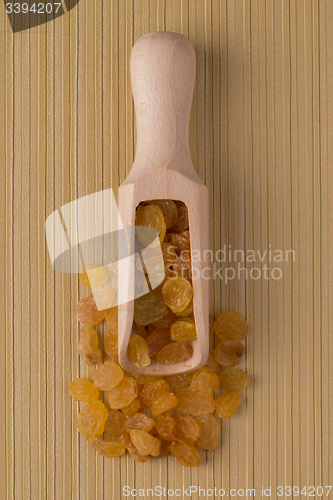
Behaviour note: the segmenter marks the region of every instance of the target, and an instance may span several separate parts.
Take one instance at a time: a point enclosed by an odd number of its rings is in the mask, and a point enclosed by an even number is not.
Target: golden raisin
[[[166,226],[167,230],[173,227],[176,223],[178,218],[178,212],[176,204],[171,200],[153,200],[151,203],[158,206],[162,211]]]
[[[177,254],[180,255],[182,251],[186,250],[190,250],[190,235],[188,230],[186,230],[179,233],[171,233],[169,236],[169,240],[173,246],[177,248]]]
[[[135,429],[131,429],[130,434],[131,440],[140,455],[145,456],[147,455],[158,456],[160,451],[161,442],[156,438],[147,432],[143,430]]]
[[[169,448],[171,453],[177,460],[180,464],[187,467],[194,466],[198,466],[203,462],[198,451],[195,447],[189,444],[184,441],[180,441],[174,440]]]
[[[136,379],[138,384],[145,385],[160,379],[164,377],[160,377],[151,375],[148,375],[136,373],[134,374],[133,375],[135,379]]]
[[[108,392],[108,398],[111,409],[117,409],[125,407],[129,405],[137,396],[137,392],[138,392],[136,380],[130,377],[124,376],[120,383]]]
[[[96,401],[99,397],[99,390],[89,381],[81,378],[77,378],[70,383],[69,392],[70,396],[80,401],[87,402],[91,402]]]
[[[176,261],[177,257],[176,250],[174,246],[169,243],[165,243],[165,242],[161,244],[162,253],[164,262],[164,267],[167,268],[173,264]]]
[[[156,428],[159,435],[164,439],[168,441],[172,440],[174,436],[176,427],[176,422],[174,418],[169,415],[169,413],[162,413],[158,418],[156,422]]]
[[[193,310],[193,298],[189,303],[188,305],[183,311],[175,313],[175,316],[178,317],[186,317],[190,316],[192,320],[193,318],[193,314],[192,316]]]
[[[166,345],[170,343],[170,328],[155,328],[153,332],[149,334],[149,335],[146,339],[147,344],[148,346],[150,359],[154,356]]]
[[[183,373],[175,375],[167,376],[167,380],[172,387],[179,388],[184,387],[190,385],[192,379],[194,375],[194,371],[189,373]]]
[[[148,203],[143,205],[138,206],[136,213],[136,226],[141,226],[150,227],[155,229],[161,242],[163,242],[165,236],[166,230],[166,225],[161,208],[153,204]],[[148,246],[151,242],[151,238],[146,236],[145,234],[138,231],[139,238],[142,243],[143,244]]]
[[[107,270],[103,266],[97,265],[87,265],[79,275],[80,282],[87,287],[95,288],[100,287],[106,284],[109,279],[109,275]]]
[[[101,358],[101,352],[98,346],[98,336],[96,330],[85,326],[80,329],[80,336],[78,348],[78,353],[88,365],[94,366],[100,362]]]
[[[196,444],[199,449],[205,451],[212,451],[216,449],[220,442],[220,426],[217,421],[215,417],[211,414],[199,416],[195,418],[195,419],[201,430],[201,433],[195,444]]]
[[[123,415],[121,411],[111,409],[109,412],[108,417],[105,424],[105,432],[111,437],[116,437],[123,433],[125,420]]]
[[[190,414],[194,416],[198,416],[203,415],[214,412],[215,406],[215,401],[213,397],[205,393],[184,388],[174,392],[178,402],[176,409],[181,412]]]
[[[169,344],[164,347],[157,353],[156,358],[157,362],[165,365],[176,364],[184,361],[188,359],[192,356],[193,351],[191,345],[187,344],[181,344],[174,342]]]
[[[169,328],[170,328],[173,323],[178,319],[170,309],[167,309],[167,314],[162,318],[156,322],[152,322],[155,327],[164,328],[162,329]]]
[[[152,410],[153,415],[158,416],[165,412],[166,412],[176,407],[177,403],[177,400],[175,396],[172,392],[169,392],[164,394],[154,401],[151,407],[151,412]]]
[[[93,372],[92,377],[94,385],[99,389],[104,391],[108,391],[117,385],[122,380],[123,376],[123,371],[120,366],[112,361],[107,361]]]
[[[191,260],[189,251],[184,250],[178,258],[172,264],[172,269],[174,273],[178,276],[188,280],[192,279],[191,278]]]
[[[96,304],[95,299],[93,294],[88,297],[82,299],[78,302],[77,307],[78,320],[86,326],[91,327],[100,323],[101,323],[108,313],[108,309],[98,310]]]
[[[193,296],[193,289],[189,281],[183,278],[178,276],[179,277],[171,278],[167,279],[165,283],[162,290],[162,299],[165,305],[170,308],[173,313],[181,312],[187,307],[191,300]]]
[[[238,409],[241,403],[241,398],[238,392],[224,392],[216,401],[216,415],[221,418],[228,418],[234,414]]]
[[[228,367],[233,367],[239,364],[239,363],[245,354],[245,348],[243,344],[237,341],[228,341],[224,342],[220,342],[216,345],[214,356],[216,361],[223,366]]]
[[[188,415],[184,415],[178,414],[174,416],[176,423],[175,439],[178,441],[184,441],[187,443],[192,444],[199,438],[201,431],[200,427],[194,419]]]
[[[129,348],[130,352],[129,356],[132,363],[137,366],[141,368],[145,368],[151,364],[147,342],[141,336],[133,334],[135,335],[131,335],[129,342]]]
[[[161,444],[160,448],[160,452],[158,456],[155,458],[162,458],[168,456],[170,452],[169,451],[170,442],[169,442],[161,437],[158,433],[155,437],[159,440]]]
[[[219,386],[219,379],[217,375],[208,367],[204,366],[195,372],[191,383],[190,388],[195,391],[200,391],[205,393],[210,394]]]
[[[192,340],[197,337],[197,333],[195,324],[193,320],[189,318],[181,318],[176,321],[171,327],[170,332],[171,332],[170,336],[172,340],[177,342],[182,343]]]
[[[118,332],[118,307],[116,306],[111,308],[105,318],[105,319],[109,326],[111,330],[115,331],[113,332]]]
[[[235,312],[229,311],[224,311],[216,315],[213,325],[215,333],[219,336],[220,341],[224,342],[229,340],[233,340],[241,342],[246,336],[248,332],[248,325],[246,321],[241,314]]]
[[[112,330],[108,330],[105,335],[105,351],[110,357],[114,357],[118,355],[118,334],[114,331]]]
[[[168,312],[167,308],[163,302],[161,297],[153,292],[150,292],[134,300],[134,321],[139,325],[145,326],[149,324],[157,321],[164,317]]]
[[[131,440],[130,434],[126,432],[124,432],[120,437],[120,441],[123,445],[128,451],[131,455],[134,460],[140,463],[144,463],[148,461],[149,460],[149,456],[143,456],[138,453],[138,451],[134,445]]]
[[[100,439],[93,442],[93,446],[96,451],[101,455],[109,458],[113,457],[117,457],[125,455],[126,450],[125,448],[120,441],[116,440],[102,440]]]
[[[132,429],[139,429],[144,430],[148,432],[155,426],[155,421],[144,414],[139,412],[140,413],[136,413],[133,417],[128,418],[126,422],[125,423],[125,431],[129,432]]]
[[[182,202],[177,202],[178,218],[177,222],[173,227],[174,230],[178,232],[184,231],[184,230],[188,229],[189,225],[188,210],[186,205]]]
[[[142,410],[142,405],[138,397],[136,397],[129,405],[122,408],[122,413],[125,419],[131,418],[132,417],[137,413]]]
[[[218,376],[219,376],[219,382],[222,388],[227,391],[235,391],[239,392],[247,387],[250,381],[250,376],[241,369],[232,368],[227,370],[221,371]]]
[[[151,406],[154,402],[164,394],[169,392],[170,387],[168,383],[164,380],[156,380],[141,388],[138,393],[138,396],[143,406]]]
[[[78,430],[83,437],[90,441],[95,441],[96,437],[101,435],[104,431],[105,423],[108,416],[108,412],[105,406],[102,401],[99,400],[94,402],[88,403],[78,415],[77,418],[77,426]]]

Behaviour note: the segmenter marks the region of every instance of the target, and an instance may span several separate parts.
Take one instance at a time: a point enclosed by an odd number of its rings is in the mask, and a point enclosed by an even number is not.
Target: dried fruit
[[[176,312],[175,315],[177,317],[186,317],[192,315],[193,311],[193,298],[189,303],[187,307],[182,311],[180,312]]]
[[[156,429],[159,435],[164,439],[168,441],[172,440],[175,434],[176,422],[173,417],[171,417],[169,413],[163,413],[163,414],[159,416],[156,422]]]
[[[224,342],[220,342],[216,345],[214,356],[216,361],[223,366],[228,367],[233,367],[239,364],[239,363],[245,354],[245,348],[243,344],[237,341],[228,341]]]
[[[190,385],[192,379],[194,375],[194,372],[191,372],[187,373],[183,373],[175,375],[167,376],[167,380],[172,387],[179,388],[184,387]]]
[[[172,264],[172,269],[175,274],[176,272],[176,275],[188,280],[191,279],[191,263],[190,252],[184,250],[178,258]]]
[[[108,412],[105,406],[102,401],[99,400],[94,402],[88,403],[78,415],[77,418],[77,426],[78,430],[83,437],[90,441],[95,441],[97,436],[100,436],[104,431],[105,423],[108,416]]]
[[[167,314],[162,318],[156,322],[153,323],[154,326],[160,328],[164,329],[166,328],[170,328],[173,323],[178,319],[170,309],[167,309]]]
[[[224,311],[216,315],[213,325],[215,333],[219,336],[220,341],[224,342],[229,340],[233,340],[241,342],[246,336],[248,332],[248,325],[246,321],[241,314],[235,312],[229,311]]]
[[[241,369],[232,368],[227,370],[221,371],[218,376],[221,387],[227,391],[235,391],[239,392],[247,387],[250,381],[250,376]]]
[[[176,423],[175,439],[178,441],[185,441],[186,443],[193,444],[199,437],[201,433],[201,428],[197,423],[191,416],[187,415],[182,415],[178,414],[174,416]]]
[[[136,413],[133,417],[128,418],[125,424],[125,429],[128,433],[131,429],[139,429],[144,430],[148,432],[155,426],[155,421],[144,414],[139,412],[140,413]]]
[[[123,377],[123,371],[120,366],[112,361],[107,361],[93,372],[92,377],[94,385],[99,389],[105,391],[109,391],[114,387],[119,384]]]
[[[163,242],[165,236],[166,230],[166,225],[161,208],[154,204],[146,203],[146,204],[138,206],[136,212],[136,226],[141,226],[150,227],[155,229],[161,242]],[[147,246],[151,243],[151,237],[142,232],[138,231],[139,238],[142,243]]]
[[[228,418],[234,414],[238,409],[241,403],[241,398],[238,392],[226,392],[221,395],[216,401],[216,415],[221,418]]]
[[[100,323],[105,318],[108,313],[108,309],[100,310],[98,311],[94,296],[93,294],[85,298],[81,299],[77,304],[77,308],[78,320],[86,326],[91,327]]]
[[[86,326],[80,329],[80,337],[79,341],[78,350],[79,354],[88,365],[94,366],[100,362],[101,358],[101,352],[98,346],[98,336],[96,330],[90,328]]]
[[[179,343],[183,343],[192,340],[197,337],[197,333],[195,324],[193,319],[187,318],[181,318],[176,321],[171,327],[170,332],[170,336],[172,340]]]
[[[161,444],[159,440],[147,432],[143,430],[134,429],[130,431],[131,441],[136,448],[139,454],[143,456],[150,455],[155,456],[159,456],[160,448]]]
[[[120,435],[123,431],[124,429],[125,420],[123,415],[121,411],[111,409],[108,415],[107,419],[105,423],[105,427],[104,431],[111,437],[116,437]]]
[[[216,373],[219,369],[219,365],[215,359],[215,351],[214,349],[210,344],[209,349],[209,355],[208,360],[206,364],[206,366]]]
[[[139,390],[138,396],[143,406],[150,406],[159,398],[165,393],[169,392],[170,387],[168,383],[164,380],[159,379],[152,382],[145,386]]]
[[[96,451],[101,455],[109,458],[114,457],[118,457],[124,455],[125,455],[126,450],[122,443],[120,441],[116,440],[102,440],[100,439],[93,442],[93,446]]]
[[[206,414],[208,415],[199,416],[195,418],[195,419],[201,430],[201,433],[195,444],[196,444],[199,449],[205,451],[211,451],[215,450],[218,446],[220,442],[220,426],[215,417],[211,414]]]
[[[193,296],[193,289],[189,281],[183,278],[178,276],[179,277],[170,278],[166,280],[162,289],[162,299],[165,305],[170,308],[173,313],[181,312],[187,307],[191,300]]]
[[[91,402],[96,401],[99,397],[99,391],[90,381],[81,378],[77,378],[70,383],[69,392],[70,396],[80,401],[87,402]]]
[[[164,347],[157,353],[156,358],[157,362],[165,365],[176,364],[184,361],[188,359],[192,356],[193,349],[192,349],[191,345],[187,344],[181,344],[174,342],[169,344]]]
[[[163,377],[161,377],[150,375],[140,374],[136,373],[134,374],[133,375],[135,379],[136,379],[138,384],[145,385],[146,385],[157,380],[163,379]]]
[[[156,437],[160,441],[161,445],[160,448],[160,452],[158,456],[154,458],[162,458],[168,456],[170,452],[169,451],[170,442],[169,442],[161,437],[161,436],[157,434]]]
[[[138,335],[142,337],[144,339],[146,339],[149,333],[149,332],[144,326],[140,325],[137,325],[133,320],[133,332]]]
[[[188,229],[189,225],[188,210],[186,205],[182,202],[177,202],[178,218],[177,222],[173,227],[174,230],[178,232],[184,231],[184,230]]]
[[[137,397],[127,406],[122,408],[122,413],[125,419],[131,418],[132,417],[137,413],[142,410],[142,406],[140,401],[138,397]]]
[[[114,357],[118,355],[118,334],[114,331],[112,330],[108,330],[105,335],[105,351],[110,357]]]
[[[105,319],[109,326],[111,330],[115,331],[113,332],[118,332],[118,307],[116,306],[111,308],[105,318]]]
[[[79,276],[80,281],[84,286],[94,288],[100,287],[106,284],[109,279],[109,275],[107,270],[102,266],[92,264],[94,265],[89,265],[85,266]]]
[[[129,342],[129,348],[130,352],[129,356],[132,363],[137,366],[141,368],[145,368],[151,364],[147,342],[140,336],[135,334],[131,336]]]
[[[172,409],[176,407],[177,403],[177,400],[175,396],[172,392],[169,392],[164,394],[154,401],[154,402],[151,407],[151,412],[152,410],[153,415],[157,416]]]
[[[159,320],[164,316],[167,315],[168,311],[160,296],[152,292],[150,292],[134,300],[134,321],[139,325],[145,326],[151,323],[153,323]]]
[[[164,267],[167,268],[173,264],[176,260],[177,259],[176,248],[170,243],[165,242],[161,244],[162,253],[164,262]]]
[[[186,250],[190,250],[190,235],[188,230],[186,230],[179,233],[171,233],[169,236],[169,240],[173,246],[177,248],[177,254],[180,255],[182,251]]]
[[[174,440],[169,448],[171,453],[177,460],[180,464],[187,467],[200,465],[203,462],[198,451],[195,447],[189,444],[184,441],[180,441]]]
[[[204,366],[195,372],[190,386],[191,390],[204,392],[210,395],[219,385],[219,377],[208,367]]]
[[[120,441],[123,445],[128,451],[130,453],[134,460],[140,463],[144,463],[148,461],[149,460],[149,456],[143,456],[138,453],[138,451],[134,445],[131,440],[130,434],[125,432],[125,433],[121,434],[120,439]]]
[[[177,410],[184,413],[188,413],[194,416],[198,416],[203,415],[214,412],[215,406],[215,401],[213,397],[205,393],[184,388],[186,389],[180,389],[174,393],[178,401]]]
[[[148,346],[150,359],[154,356],[166,345],[170,343],[170,328],[155,328],[153,332],[149,334],[149,335],[146,339],[147,344]]]
[[[178,217],[178,212],[176,204],[171,200],[153,200],[151,203],[158,206],[162,211],[165,222],[167,229],[169,229],[175,225],[177,221]]]
[[[111,409],[117,409],[125,407],[129,405],[137,396],[137,392],[138,392],[136,380],[130,377],[124,376],[120,383],[108,392],[108,398]]]

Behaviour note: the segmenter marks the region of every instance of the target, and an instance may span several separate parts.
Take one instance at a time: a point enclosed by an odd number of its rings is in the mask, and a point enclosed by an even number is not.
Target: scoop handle
[[[195,77],[195,52],[190,42],[182,34],[169,32],[158,32],[144,35],[136,42],[132,50],[131,59],[131,77],[137,124],[137,147],[136,156],[133,168],[147,162],[160,167],[169,167],[187,174],[189,169],[193,169],[190,156],[188,136],[191,107]]]

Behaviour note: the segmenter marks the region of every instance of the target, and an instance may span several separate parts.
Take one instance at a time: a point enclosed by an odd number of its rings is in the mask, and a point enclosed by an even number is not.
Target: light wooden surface
[[[333,2],[321,0],[214,1],[150,0],[98,1],[80,0],[78,7],[56,21],[13,36],[1,2],[0,52],[1,252],[2,293],[0,351],[2,371],[0,418],[0,473],[2,499],[119,499],[123,485],[139,488],[161,485],[171,488],[194,485],[204,488],[256,488],[259,499],[261,487],[327,485],[333,483],[333,374],[332,365],[333,247],[332,194],[333,96]],[[284,274],[280,280],[253,279],[215,280],[210,283],[210,312],[231,309],[245,314],[250,324],[246,358],[241,365],[253,377],[237,416],[223,423],[222,447],[206,456],[200,469],[184,469],[171,459],[135,465],[130,457],[104,461],[85,443],[79,440],[74,426],[78,405],[67,396],[68,383],[73,377],[90,375],[77,356],[78,329],[74,309],[80,292],[76,276],[54,274],[47,255],[44,231],[45,218],[55,209],[76,198],[112,186],[116,192],[133,162],[136,138],[129,72],[130,49],[141,34],[159,30],[179,31],[189,38],[197,55],[197,73],[190,128],[191,153],[197,173],[209,187],[210,245],[215,251],[223,248],[265,250],[269,249],[295,250],[295,261],[278,263]],[[248,270],[262,264],[246,263]],[[223,271],[231,265],[222,261]]]
[[[168,375],[187,372],[206,364],[209,350],[209,299],[208,280],[203,277],[203,269],[209,265],[206,258],[208,248],[208,190],[196,173],[190,156],[189,141],[189,126],[195,75],[196,62],[194,48],[185,37],[179,33],[159,32],[143,35],[135,44],[131,53],[131,79],[136,115],[137,133],[137,145],[134,163],[129,175],[119,189],[119,210],[122,222],[125,227],[133,227],[135,223],[135,211],[140,202],[157,199],[174,199],[185,203],[188,211],[192,261],[193,310],[197,333],[197,338],[191,342],[193,353],[190,359],[176,365],[163,365],[156,362],[144,369],[135,366],[129,359],[128,348],[133,322],[134,302],[127,300],[119,309],[119,361],[123,367],[133,373],[143,373],[157,375]],[[119,291],[131,289],[134,281],[134,270],[126,263],[123,269],[118,268],[121,281],[118,287]]]

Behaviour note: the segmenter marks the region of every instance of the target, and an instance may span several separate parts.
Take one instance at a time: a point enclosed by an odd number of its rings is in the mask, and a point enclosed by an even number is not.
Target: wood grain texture
[[[193,486],[204,488],[255,488],[259,498],[262,487],[326,485],[333,484],[332,398],[333,372],[330,366],[333,355],[332,327],[333,289],[332,249],[333,241],[332,197],[333,187],[333,2],[321,0],[126,0],[118,2],[80,0],[79,5],[55,21],[13,35],[2,2],[0,6],[0,175],[2,190],[0,200],[1,240],[1,319],[0,358],[2,362],[0,448],[2,496],[7,499],[122,499],[122,487],[151,488],[157,485],[172,489]],[[205,456],[199,469],[185,469],[171,458],[139,465],[126,455],[118,460],[104,460],[76,434],[75,421],[80,406],[67,395],[69,380],[78,376],[91,377],[91,371],[77,357],[78,332],[74,305],[85,293],[76,276],[55,273],[50,264],[44,234],[45,218],[54,210],[79,197],[111,187],[116,193],[132,167],[136,145],[136,128],[129,73],[130,49],[142,34],[158,30],[179,32],[187,36],[195,49],[197,69],[190,126],[190,148],[195,170],[209,188],[210,246],[214,251],[226,248],[226,260],[216,264],[222,276],[210,282],[210,314],[228,308],[246,315],[250,325],[246,357],[240,365],[253,377],[237,415],[222,425],[222,447]],[[227,250],[296,251],[282,262],[242,262],[240,251],[236,262]],[[281,279],[245,278],[265,264],[282,269]],[[238,279],[225,280],[236,269],[239,262],[243,268]],[[192,499],[204,498],[195,492]]]

